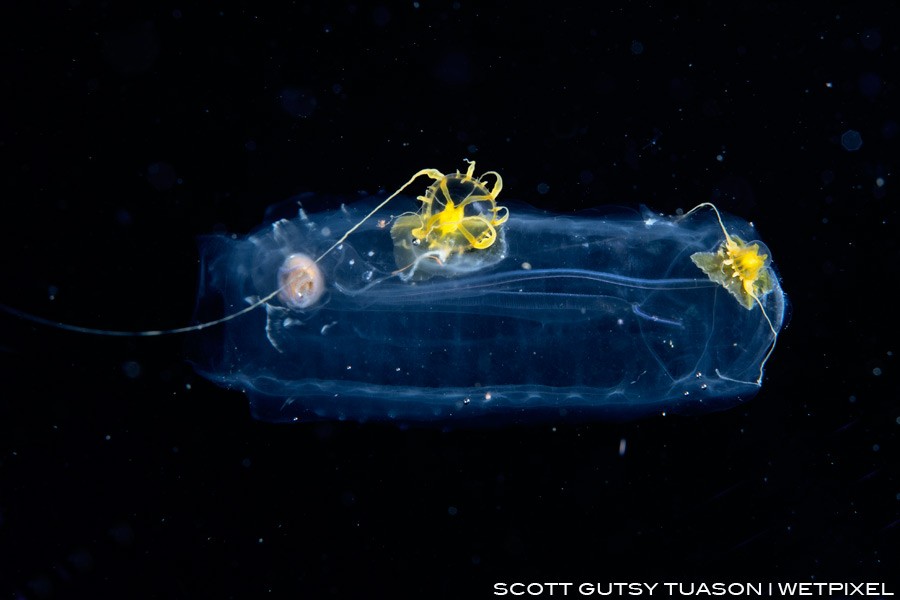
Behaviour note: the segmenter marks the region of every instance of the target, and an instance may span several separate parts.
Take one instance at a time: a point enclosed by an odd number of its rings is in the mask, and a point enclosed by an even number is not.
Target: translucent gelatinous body
[[[197,367],[212,380],[248,393],[255,417],[269,421],[336,419],[456,420],[490,414],[551,416],[560,414],[625,417],[660,411],[722,408],[753,396],[760,386],[763,365],[783,323],[786,301],[765,246],[740,250],[741,271],[759,274],[761,279],[737,284],[751,294],[746,302],[725,284],[738,274],[707,275],[723,264],[736,272],[734,252],[722,250],[727,229],[733,244],[757,238],[749,223],[703,209],[678,219],[640,211],[588,212],[566,217],[512,204],[507,212],[486,211],[485,223],[502,215],[502,227],[470,227],[478,243],[494,235],[486,255],[473,250],[424,258],[427,270],[400,263],[418,243],[390,229],[418,206],[401,197],[368,220],[339,245],[329,248],[376,206],[372,202],[352,203],[338,210],[278,221],[244,238],[217,236],[202,240],[203,267],[199,317],[208,318],[237,311],[283,286],[285,261],[294,256],[320,257],[322,296],[306,305],[284,301],[284,294],[272,296],[265,306],[210,331]]]

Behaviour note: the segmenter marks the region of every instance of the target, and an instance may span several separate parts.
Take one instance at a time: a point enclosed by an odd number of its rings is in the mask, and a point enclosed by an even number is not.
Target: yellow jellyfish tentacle
[[[487,229],[476,238],[468,229],[464,223],[468,220],[474,221],[479,225],[484,225],[483,221],[476,217],[465,217],[458,225],[458,230],[468,241],[472,248],[481,250],[489,248],[493,244],[496,237],[496,230],[488,222]]]

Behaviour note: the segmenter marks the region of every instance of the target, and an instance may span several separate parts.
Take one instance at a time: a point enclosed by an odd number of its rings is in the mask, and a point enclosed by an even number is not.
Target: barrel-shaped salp
[[[390,222],[414,203],[399,197],[318,261],[324,289],[314,305],[300,308],[275,295],[265,308],[227,322],[222,330],[209,332],[195,361],[201,373],[220,384],[247,392],[254,416],[268,422],[325,419],[421,421],[441,422],[483,418],[627,418],[652,413],[725,408],[753,396],[759,390],[763,367],[785,318],[786,300],[769,258],[765,260],[772,285],[747,309],[692,262],[692,254],[716,252],[726,237],[714,211],[700,210],[682,218],[662,216],[647,210],[595,210],[564,216],[513,204],[498,239],[484,255],[474,250],[454,255],[445,273],[439,257],[428,263],[427,277],[408,277],[390,232]],[[214,317],[209,307],[227,314],[269,295],[283,285],[285,261],[299,255],[318,258],[376,205],[361,201],[332,211],[277,221],[244,238],[217,236],[202,239],[203,269],[198,318]],[[722,223],[730,235],[753,241],[758,236],[748,222],[724,214]]]

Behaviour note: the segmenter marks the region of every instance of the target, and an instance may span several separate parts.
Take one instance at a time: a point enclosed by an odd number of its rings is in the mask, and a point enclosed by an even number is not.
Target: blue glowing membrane
[[[760,387],[763,370],[784,320],[786,301],[765,246],[757,241],[753,226],[706,205],[679,217],[661,216],[645,208],[640,211],[587,211],[573,215],[554,214],[515,204],[497,205],[501,182],[495,172],[474,178],[472,162],[466,173],[444,175],[432,169],[419,172],[435,180],[419,199],[399,197],[378,207],[375,201],[354,202],[331,211],[279,220],[244,238],[221,235],[201,239],[202,269],[198,318],[216,318],[260,303],[265,306],[206,330],[195,363],[201,374],[219,384],[246,392],[256,419],[284,422],[324,419],[422,421],[451,421],[496,415],[505,419],[574,417],[628,418],[649,413],[722,409],[752,397]]]

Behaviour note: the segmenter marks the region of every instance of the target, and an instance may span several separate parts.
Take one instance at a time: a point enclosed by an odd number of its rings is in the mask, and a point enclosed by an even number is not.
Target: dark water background
[[[185,363],[185,338],[113,339],[61,333],[0,314],[0,586],[5,598],[140,598],[371,597],[489,597],[496,581],[898,581],[900,509],[896,304],[889,288],[897,277],[900,12],[889,4],[822,4],[812,9],[750,2],[677,7],[646,3],[583,9],[564,4],[421,1],[417,3],[292,3],[273,8],[254,4],[41,2],[2,9],[0,45],[0,168],[2,207],[0,301],[51,319],[109,329],[158,329],[188,324],[193,310],[197,271],[196,235],[217,231],[245,233],[261,224],[266,207],[302,192],[318,192],[326,203],[394,189],[421,167],[455,170],[464,156],[504,175],[504,197],[563,212],[600,205],[647,206],[669,214],[707,200],[756,223],[779,268],[793,310],[757,398],[737,409],[695,417],[656,417],[628,423],[546,423],[449,431],[340,423],[275,426],[250,420],[245,397],[205,382]]]

